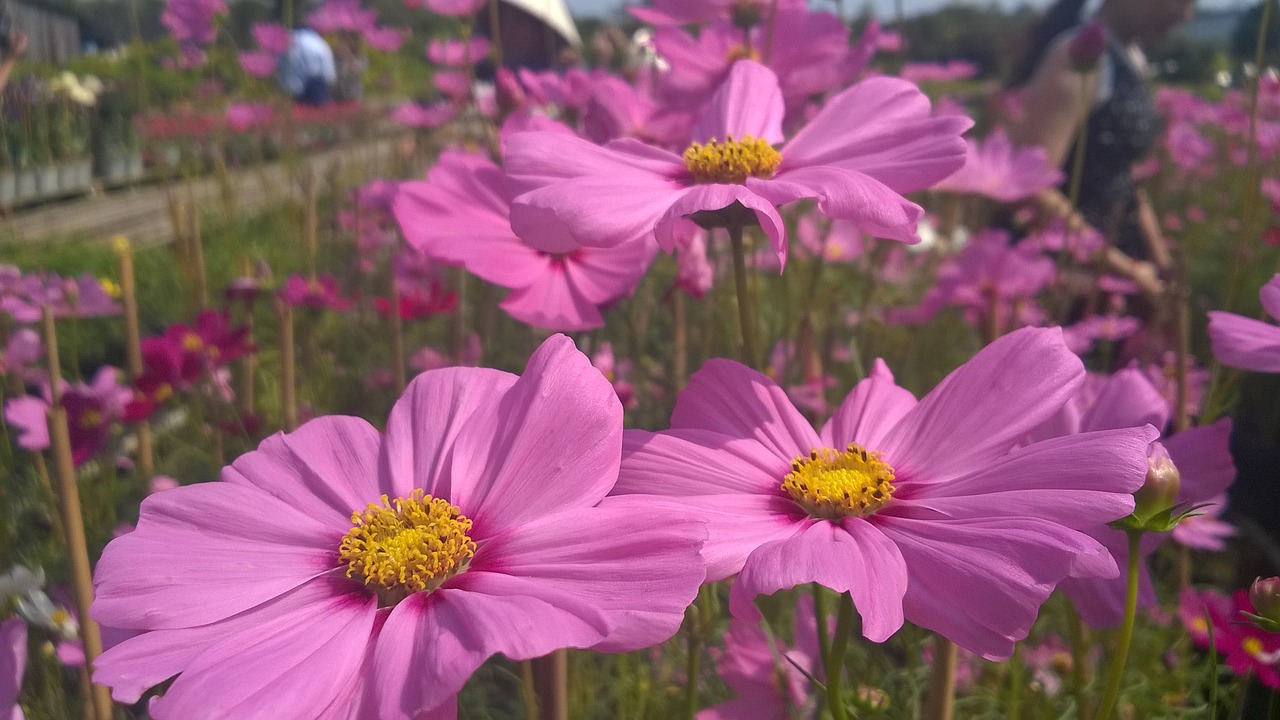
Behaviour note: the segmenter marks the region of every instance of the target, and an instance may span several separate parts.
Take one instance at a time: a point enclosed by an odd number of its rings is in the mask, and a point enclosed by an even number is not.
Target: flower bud
[[[1162,444],[1153,442],[1148,452],[1148,470],[1144,484],[1135,494],[1135,506],[1134,515],[1140,522],[1145,522],[1174,506],[1180,489],[1180,473]]]
[[[1068,47],[1068,53],[1072,66],[1079,72],[1087,72],[1095,69],[1107,46],[1106,30],[1098,21],[1091,21],[1082,27],[1072,38]]]
[[[526,96],[515,74],[509,68],[501,68],[497,70],[495,85],[496,99],[501,112],[505,116],[523,109],[527,102]]]
[[[1257,578],[1249,589],[1249,598],[1254,607],[1255,614],[1280,627],[1280,577]]]

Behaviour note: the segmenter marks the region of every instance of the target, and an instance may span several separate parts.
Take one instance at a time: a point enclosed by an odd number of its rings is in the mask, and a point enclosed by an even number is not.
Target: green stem
[[[1009,664],[1010,674],[1009,695],[1007,705],[1007,720],[1018,720],[1022,713],[1022,693],[1024,681],[1022,670],[1024,666],[1021,656],[1022,644],[1017,642],[1014,648],[1014,652]]]
[[[814,604],[814,612],[821,665],[825,668],[829,660],[830,654],[831,640],[828,634],[827,615],[827,602],[821,585],[815,583],[811,585]]]
[[[727,228],[729,234],[733,255],[736,293],[745,364],[754,369],[759,357],[746,267],[745,250],[743,240],[743,227],[735,225]]]
[[[1139,580],[1141,564],[1140,545],[1141,531],[1128,531],[1127,582],[1123,622],[1115,651],[1115,656],[1101,704],[1094,720],[1109,720],[1113,713],[1119,697],[1135,625]]]
[[[825,667],[826,673],[826,700],[833,720],[848,720],[843,698],[842,680],[844,661],[853,624],[855,613],[851,595],[843,592],[840,596],[836,629]]]
[[[1270,692],[1267,715],[1268,720],[1280,720],[1280,690],[1272,688]]]
[[[698,687],[698,680],[701,669],[701,631],[699,619],[700,609],[696,602],[686,610],[686,626],[687,658],[686,673],[687,677],[686,696],[686,718],[693,720],[699,708]]]

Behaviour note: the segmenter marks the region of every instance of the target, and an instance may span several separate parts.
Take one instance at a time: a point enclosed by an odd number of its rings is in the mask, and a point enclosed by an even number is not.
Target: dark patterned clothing
[[[1161,120],[1142,73],[1135,65],[1128,52],[1113,37],[1109,37],[1105,61],[1110,66],[1108,72],[1103,72],[1104,96],[1093,108],[1087,120],[1084,160],[1078,207],[1082,215],[1121,251],[1136,259],[1147,259],[1149,252],[1140,228],[1136,187],[1131,174],[1132,167],[1152,150],[1161,134]],[[1068,193],[1075,152],[1074,142],[1062,168],[1068,179],[1061,188],[1064,194]]]

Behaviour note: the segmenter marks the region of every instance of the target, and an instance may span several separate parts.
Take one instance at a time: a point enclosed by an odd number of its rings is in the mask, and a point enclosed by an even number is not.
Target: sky
[[[627,0],[566,0],[571,12],[580,16],[607,16],[625,5]],[[859,13],[866,4],[870,3],[879,18],[888,20],[893,18],[895,13],[894,0],[844,0],[846,13],[853,15]],[[906,14],[910,15],[933,10],[951,3],[956,0],[903,0]],[[1227,8],[1256,4],[1251,0],[1200,0],[1197,7],[1210,8]],[[1029,5],[1039,8],[1045,7],[1053,0],[993,0],[999,5],[1008,9],[1012,9],[1020,5]],[[810,6],[815,9],[835,10],[835,0],[810,0]],[[631,0],[634,4],[642,0]],[[977,4],[987,4],[985,0]]]

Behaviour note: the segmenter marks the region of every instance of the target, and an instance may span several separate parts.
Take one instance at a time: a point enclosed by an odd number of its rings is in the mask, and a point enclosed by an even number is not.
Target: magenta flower
[[[409,127],[424,129],[432,129],[448,123],[456,117],[458,110],[453,103],[445,101],[429,106],[425,106],[415,102],[407,102],[397,107],[391,114],[391,119],[396,122]]]
[[[6,720],[24,720],[24,713],[17,703],[22,684],[27,662],[27,629],[25,621],[19,617],[12,617],[0,623],[0,716]]]
[[[61,406],[66,410],[68,431],[74,465],[79,466],[100,452],[106,445],[113,423],[121,418],[132,394],[129,388],[119,384],[118,369],[103,366],[96,374],[91,384],[79,383],[63,384],[61,391]],[[18,430],[17,444],[25,450],[37,452],[49,449],[48,413],[52,403],[52,395],[47,384],[43,390],[43,397],[24,395],[7,400],[4,405],[4,420]]]
[[[237,132],[243,132],[252,128],[264,126],[270,123],[274,114],[274,110],[270,104],[258,102],[240,102],[229,106],[226,114],[228,125]]]
[[[955,60],[939,63],[920,62],[916,63],[906,63],[900,70],[899,77],[914,83],[921,83],[930,82],[941,83],[952,82],[973,77],[978,74],[979,68],[973,63],[961,60]]]
[[[968,140],[968,150],[964,166],[958,172],[935,185],[937,189],[960,193],[967,193],[985,196],[1001,202],[1010,203],[1026,199],[1045,189],[1056,187],[1063,181],[1062,171],[1048,163],[1046,151],[1039,146],[1016,148],[1011,144],[1004,129],[1000,126],[983,141]]]
[[[420,7],[424,4],[430,10],[435,13],[448,16],[463,17],[473,15],[486,5],[486,0],[406,0],[405,4],[409,7]]]
[[[37,363],[44,358],[45,348],[38,332],[30,328],[18,328],[6,341],[0,355],[0,376],[13,373],[25,382],[37,382],[44,378],[46,373]]]
[[[269,78],[275,74],[279,60],[279,56],[262,50],[241,52],[238,57],[241,68],[249,75],[258,78]]]
[[[342,295],[335,278],[330,274],[323,274],[309,280],[301,275],[291,275],[286,281],[284,286],[279,292],[281,299],[292,307],[303,307],[315,310],[330,309],[339,312],[350,310],[354,304],[352,300]]]
[[[655,0],[652,7],[628,7],[631,14],[641,21],[657,26],[678,26],[698,24],[716,20],[735,21],[740,25],[753,25],[767,18],[772,9],[785,10],[805,7],[805,3],[800,0],[778,0],[776,5],[767,0]]]
[[[376,26],[377,12],[362,8],[358,0],[325,0],[321,7],[307,17],[307,25],[321,33],[331,33],[343,31],[361,33]]]
[[[227,14],[228,8],[224,0],[168,0],[168,5],[161,17],[161,21],[179,43],[193,51],[192,45],[206,45],[213,42],[216,38],[215,20],[217,16]]]
[[[730,608],[737,617],[755,617],[754,597],[810,582],[851,594],[867,638],[883,642],[908,619],[990,659],[1007,657],[1035,620],[1040,605],[1065,576],[1114,576],[1117,568],[1104,548],[1080,530],[1126,516],[1146,472],[1146,446],[1158,433],[1147,427],[1080,435],[1013,449],[1026,433],[1059,410],[1083,380],[1085,370],[1054,329],[1023,329],[1000,338],[946,378],[921,402],[896,384],[882,361],[856,386],[821,432],[814,430],[771,379],[734,362],[713,359],[697,372],[678,399],[668,432],[629,431],[624,435],[623,468],[615,494],[659,493],[673,508],[692,507],[708,519],[710,536],[705,550],[710,581],[739,573],[730,595]]]
[[[797,603],[794,630],[795,642],[789,649],[780,638],[770,637],[759,623],[734,619],[726,636],[724,652],[717,660],[717,672],[737,697],[698,712],[695,720],[787,720],[811,715],[807,706],[811,683],[805,673],[820,679],[825,676],[817,642],[818,629],[812,597],[805,596]],[[828,619],[828,634],[832,630]]]
[[[567,338],[557,335],[542,344],[520,377],[490,369],[453,368],[421,374],[392,409],[385,436],[359,418],[333,416],[311,421],[291,434],[277,434],[224,470],[221,482],[183,486],[150,496],[143,503],[137,529],[109,543],[97,567],[93,617],[108,626],[145,631],[105,653],[96,664],[95,680],[112,687],[114,698],[132,704],[151,686],[178,677],[151,708],[156,719],[202,716],[320,717],[453,718],[453,698],[475,669],[495,652],[520,661],[566,647],[626,652],[660,642],[675,632],[705,575],[699,551],[706,530],[689,513],[656,516],[630,503],[604,499],[618,475],[623,413],[613,390]]]
[[[1280,327],[1232,313],[1220,311],[1209,312],[1209,333],[1214,355],[1225,365],[1254,372],[1275,373],[1280,372]],[[1280,320],[1280,273],[1261,288],[1259,296],[1263,308],[1273,319]]]
[[[680,155],[624,138],[599,147],[579,138],[544,132],[515,133],[506,140],[507,173],[522,194],[514,200],[510,225],[528,244],[551,252],[567,246],[612,247],[653,234],[668,252],[675,246],[673,229],[678,219],[695,215],[714,224],[759,222],[781,259],[786,256],[786,231],[776,206],[812,197],[824,215],[853,221],[867,233],[908,242],[917,242],[916,227],[924,211],[901,195],[930,185],[961,166],[964,148],[960,134],[972,123],[966,118],[930,116],[928,99],[909,83],[889,78],[871,78],[837,95],[780,150],[772,146],[782,141],[783,99],[774,74],[759,63],[743,60],[735,64],[727,79],[710,100],[709,111],[695,128],[693,143]]]
[[[605,325],[599,308],[632,293],[657,251],[651,240],[639,239],[612,248],[566,247],[556,252],[545,252],[530,246],[514,234],[508,221],[509,199],[500,169],[485,156],[448,150],[428,173],[426,181],[403,182],[393,209],[408,243],[435,260],[464,267],[478,277],[511,290],[500,306],[520,322],[556,330],[585,330]]]
[[[1226,508],[1228,500],[1226,493],[1222,493],[1205,501],[1204,506],[1197,511],[1198,513],[1183,520],[1170,533],[1175,542],[1192,549],[1219,552],[1226,548],[1226,539],[1236,534],[1236,527],[1220,519]]]
[[[1166,427],[1170,414],[1169,405],[1140,369],[1124,369],[1110,376],[1092,376],[1056,415],[1030,433],[1030,440],[1042,440],[1148,424],[1158,428]],[[1235,469],[1228,445],[1231,428],[1231,419],[1223,419],[1214,424],[1196,427],[1159,440],[1182,476],[1176,502],[1189,505],[1204,503],[1223,493],[1235,478]],[[1083,620],[1092,627],[1103,628],[1119,625],[1122,619],[1126,587],[1124,572],[1116,578],[1067,578],[1059,587],[1072,601]],[[1110,550],[1121,570],[1127,569],[1127,538],[1124,532],[1100,523],[1084,530]],[[1144,606],[1154,606],[1156,599],[1145,560],[1169,535],[1160,533],[1145,533],[1142,547],[1144,564],[1141,569],[1139,603]]]
[[[367,46],[375,50],[390,53],[398,52],[406,40],[409,34],[409,30],[405,28],[393,27],[371,27],[365,29],[362,36]]]
[[[1192,588],[1185,588],[1180,597],[1179,615],[1193,641],[1201,648],[1209,647],[1209,626],[1212,622],[1214,644],[1218,652],[1225,656],[1225,662],[1237,676],[1255,675],[1267,687],[1280,690],[1280,634],[1264,631],[1246,622],[1242,612],[1257,614],[1246,590],[1238,590],[1229,597],[1211,589],[1199,592]]]
[[[429,41],[426,51],[426,56],[432,63],[453,67],[468,67],[488,58],[491,48],[488,38],[477,36],[468,40],[450,39]]]
[[[251,30],[255,41],[260,50],[278,56],[286,54],[292,43],[292,35],[289,29],[281,25],[273,23],[254,23]]]
[[[19,323],[34,323],[40,320],[44,306],[49,306],[56,318],[69,317],[90,318],[118,314],[121,310],[98,279],[87,273],[77,278],[64,278],[56,274],[38,272],[14,278],[8,278],[0,292],[0,311],[7,312]]]

